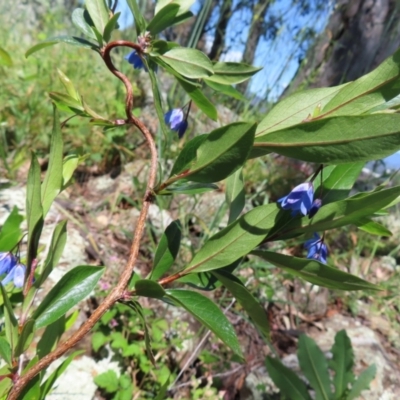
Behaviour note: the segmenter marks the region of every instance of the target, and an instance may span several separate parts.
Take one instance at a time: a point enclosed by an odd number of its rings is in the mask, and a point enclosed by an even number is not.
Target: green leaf
[[[362,218],[355,223],[358,227],[361,230],[373,235],[388,237],[392,236],[392,232],[382,225],[376,222],[371,220],[368,218]]]
[[[91,28],[96,38],[96,40],[98,43],[99,48],[102,48],[104,45],[103,34],[94,26],[91,27]]]
[[[173,25],[173,21],[174,21],[180,8],[178,4],[171,3],[164,6],[161,12],[157,13],[154,17],[149,23],[146,29],[154,36],[156,35],[165,29]]]
[[[354,364],[354,356],[351,342],[344,329],[335,334],[335,342],[331,350],[332,354],[331,366],[335,373],[333,380],[335,388],[335,400],[341,400],[348,388],[348,385],[354,381],[354,375],[352,371]]]
[[[280,230],[279,239],[294,237],[302,233],[308,233],[319,232],[344,226],[350,224],[355,224],[361,219],[365,217],[370,216],[382,209],[400,196],[400,187],[396,186],[391,188],[367,193],[362,193],[344,200],[328,204],[322,207],[318,212],[311,220],[307,217],[299,219],[292,219]]]
[[[107,336],[100,331],[97,331],[93,333],[91,338],[92,342],[92,347],[95,352],[99,352],[97,351],[105,344],[109,342],[109,336]]]
[[[175,42],[171,42],[163,40],[153,40],[151,44],[150,52],[149,54],[153,57],[157,57],[164,54],[165,53],[174,48],[179,47],[181,47]]]
[[[55,286],[53,287],[34,312],[32,317],[36,320],[36,328],[44,327],[55,321],[86,297],[95,287],[102,275],[105,269],[104,267],[83,266],[79,266],[67,272]]]
[[[188,142],[186,144],[179,154],[172,169],[170,176],[172,176],[180,174],[189,168],[192,163],[196,158],[198,148],[207,140],[209,134],[204,134],[195,137]]]
[[[195,0],[159,0],[156,2],[155,13],[157,15],[160,11],[163,12],[162,10],[169,4],[175,4],[179,5],[179,10],[177,15],[181,15],[187,13],[190,9],[193,4],[194,4]]]
[[[69,95],[63,93],[55,92],[49,92],[49,96],[56,106],[60,111],[71,112],[79,115],[86,116],[84,107],[81,100],[77,100]]]
[[[343,87],[322,109],[321,116],[330,115],[342,115],[361,114],[384,103],[398,95],[398,88],[400,72],[400,52],[399,50],[383,62],[376,69],[369,73]]]
[[[9,365],[13,364],[12,363],[12,356],[11,349],[10,345],[8,341],[2,337],[0,337],[0,355],[3,360]]]
[[[26,315],[30,314],[29,312],[32,305],[35,297],[36,297],[37,291],[36,287],[33,285],[32,285],[25,296],[24,296],[22,304],[22,308],[21,313],[22,315]]]
[[[66,227],[67,221],[60,221],[56,226],[53,232],[52,238],[46,259],[43,265],[43,269],[39,277],[35,283],[35,287],[39,288],[47,278],[55,267],[57,266],[63,252],[67,239],[67,232]]]
[[[69,78],[59,69],[57,69],[57,72],[62,83],[70,96],[76,100],[80,103],[81,103],[81,98],[78,92]]]
[[[275,223],[277,215],[279,211],[276,204],[270,204],[257,207],[242,216],[236,221],[220,231],[209,239],[194,257],[190,263],[185,269],[185,273],[194,272],[202,272],[214,270],[228,265],[232,263],[248,253],[261,243]]]
[[[14,384],[12,380],[10,378],[6,377],[4,377],[0,382],[0,397],[3,399],[5,399],[8,398],[3,396],[7,396],[8,392],[10,391]],[[11,373],[12,371],[8,372]]]
[[[110,18],[109,15],[109,10],[106,4],[105,0],[85,0],[85,5],[94,24],[94,25],[101,35],[103,35],[106,26]]]
[[[52,323],[48,325],[41,336],[39,341],[37,345],[37,355],[40,360],[42,358],[54,350],[60,339],[66,330],[66,319],[64,315]]]
[[[184,194],[200,194],[211,191],[217,190],[220,188],[215,184],[193,183],[183,184],[180,182],[173,186],[168,186],[168,188],[161,191],[157,192],[157,195]]]
[[[201,111],[211,119],[215,121],[217,120],[218,116],[217,110],[210,100],[203,94],[201,90],[194,85],[192,85],[187,82],[183,80],[178,78],[177,80],[185,91]]]
[[[10,346],[13,353],[18,341],[18,323],[13,311],[12,305],[2,284],[0,282],[0,290],[3,298],[4,306],[5,333],[6,335],[7,341]]]
[[[35,356],[29,360],[26,365],[24,363],[24,367],[22,372],[22,376],[31,368],[38,363],[39,359],[37,356]]]
[[[198,148],[196,154],[196,159],[184,177],[196,182],[209,183],[220,181],[228,176],[243,165],[249,154],[253,142],[256,125],[247,123],[237,122],[225,126],[212,131]]]
[[[380,66],[370,73],[352,82],[337,87],[317,89],[300,92],[288,97],[278,104],[271,110],[260,124],[257,135],[261,135],[297,124],[313,118],[318,119],[335,116],[344,115],[359,115],[378,108],[383,105],[387,104],[388,101],[398,95],[399,74],[400,74],[399,52],[396,53],[383,62]],[[318,107],[319,111],[316,115],[315,111]]]
[[[268,320],[268,316],[265,310],[238,278],[231,274],[222,270],[220,271],[213,271],[212,273],[228,290],[244,309],[256,325],[267,338],[269,338],[270,328]]]
[[[228,85],[237,84],[245,81],[250,78],[255,74],[262,69],[262,68],[252,66],[248,64],[243,63],[231,62],[216,62],[213,66],[214,74],[207,79],[212,82],[218,83],[224,85]]]
[[[39,240],[43,226],[43,211],[41,201],[41,176],[40,166],[36,156],[33,152],[31,155],[31,163],[28,175],[27,184],[26,208],[28,231],[28,246],[27,257],[28,275],[29,273],[29,268],[32,262],[36,257]]]
[[[316,398],[325,400],[329,400],[332,398],[332,394],[330,384],[331,384],[329,374],[327,361],[324,355],[313,339],[303,334],[300,336],[298,344],[298,353],[297,351],[300,366],[303,373],[316,393]]]
[[[177,306],[181,306],[185,309],[210,330],[230,348],[236,354],[241,358],[243,358],[239,343],[234,330],[231,324],[222,312],[211,300],[197,292],[185,290],[174,289],[166,290],[167,297],[174,302]]]
[[[173,264],[178,253],[180,246],[182,226],[179,220],[175,220],[169,224],[162,236],[160,240],[155,253],[153,267],[150,275],[150,279],[155,280],[159,280],[169,269]]]
[[[34,335],[34,329],[35,321],[32,319],[28,319],[23,326],[22,330],[18,338],[18,341],[14,351],[14,355],[15,357],[19,357],[22,353],[26,351],[29,346],[32,342]]]
[[[149,59],[148,67],[149,66],[148,70],[148,74],[151,81],[154,100],[154,104],[157,115],[161,129],[164,134],[164,137],[168,137],[170,131],[165,122],[164,117],[164,113],[162,105],[162,100],[156,73],[155,73],[157,65]],[[130,1],[136,1],[132,0]]]
[[[188,20],[193,17],[194,14],[190,11],[189,11],[182,13],[179,10],[177,14],[177,15],[171,24],[171,27],[182,23]]]
[[[135,282],[135,290],[137,295],[147,297],[160,299],[164,297],[165,296],[165,292],[162,286],[160,285],[156,282],[152,280],[148,279],[140,279]]]
[[[302,123],[310,116],[312,115],[316,107],[319,106],[323,107],[344,87],[349,84],[343,84],[345,85],[327,88],[321,88],[302,91],[292,94],[276,104],[267,114],[263,120],[258,125],[256,136],[263,136],[270,132],[279,130]]]
[[[0,47],[0,66],[2,66],[11,67],[13,64],[11,56],[9,54],[4,48]]]
[[[376,374],[376,367],[374,363],[373,365],[371,365],[360,374],[358,378],[353,384],[351,389],[346,398],[346,400],[348,400],[359,399],[362,391],[368,389],[370,383],[374,378]]]
[[[229,224],[236,220],[239,216],[243,209],[245,205],[245,197],[243,175],[241,168],[235,172],[228,177],[226,181],[226,201],[229,206],[229,217],[228,224]]]
[[[155,360],[152,352],[151,345],[151,340],[144,313],[143,312],[142,306],[136,301],[131,301],[127,303],[125,303],[125,304],[136,312],[143,325],[145,340],[146,349],[147,357],[155,367]]]
[[[119,385],[118,382],[119,380],[117,375],[115,371],[113,370],[109,370],[105,372],[98,375],[94,377],[94,381],[96,385],[103,389],[108,393],[115,393],[118,389]]]
[[[367,161],[384,158],[400,149],[400,114],[374,114],[372,115],[333,117],[315,121],[307,122],[275,132],[260,135],[256,135],[252,156],[258,156],[272,152],[302,160],[311,162],[337,164],[343,163]]]
[[[27,384],[19,396],[20,399],[40,399],[40,376],[39,374],[32,378]]]
[[[91,27],[92,25],[94,26],[93,22],[90,17],[88,11],[82,8],[76,8],[72,13],[72,21],[75,26],[85,35],[89,37],[89,38],[93,40],[97,40],[97,39]]]
[[[166,395],[168,388],[170,380],[170,378],[169,376],[161,387],[159,393],[158,391],[156,398],[155,396],[154,400],[163,400],[167,397]]]
[[[358,177],[365,164],[364,162],[356,163],[342,164],[335,166],[329,166],[323,169],[322,173],[324,177],[322,188],[322,196],[321,193],[321,188],[319,184],[315,187],[315,196],[321,198],[323,205],[336,201],[342,200],[348,197],[349,193]]]
[[[134,388],[133,384],[132,379],[129,375],[125,374],[124,374],[120,376],[119,381],[119,389],[114,400],[132,400],[132,393],[134,392]]]
[[[118,20],[121,14],[119,11],[118,13],[114,14],[110,20],[107,23],[105,27],[103,37],[105,42],[109,42],[111,38],[112,33],[116,28],[118,25]]]
[[[57,380],[65,371],[69,365],[73,360],[76,357],[84,352],[83,350],[79,350],[74,352],[70,355],[55,369],[41,386],[40,389],[40,399],[45,399],[46,397],[49,393]]]
[[[198,79],[205,78],[213,74],[213,65],[207,56],[199,50],[179,47],[176,47],[163,54],[160,58],[161,59],[180,74],[190,79]]]
[[[314,284],[332,289],[349,290],[382,290],[379,287],[360,278],[342,271],[334,267],[329,266],[314,260],[299,258],[262,250],[256,250],[251,252],[251,254],[258,256],[279,268],[283,269],[293,275],[301,278],[313,284]]]
[[[217,278],[208,272],[203,273],[192,273],[182,276],[177,280],[181,283],[183,283],[193,288],[204,291],[210,291],[214,290],[221,285]],[[237,260],[241,262],[241,259]]]
[[[280,361],[269,356],[267,356],[266,361],[266,365],[268,373],[275,384],[279,389],[288,399],[295,400],[311,400],[311,397],[308,392],[307,387],[303,381],[290,369],[284,366]]]
[[[27,58],[34,53],[47,47],[52,46],[59,43],[64,43],[75,46],[94,50],[99,51],[98,45],[84,39],[78,37],[66,36],[57,36],[59,37],[50,38],[37,44],[32,47],[25,53],[25,57]]]
[[[229,85],[224,85],[217,83],[211,81],[207,79],[204,79],[204,81],[209,87],[217,92],[221,93],[230,97],[236,99],[240,101],[246,101],[246,97],[241,94],[238,90]]]
[[[146,31],[146,22],[141,12],[137,2],[136,0],[127,0],[127,3],[131,11],[135,21],[136,28],[137,34],[138,36]]]
[[[70,154],[64,158],[63,163],[62,175],[63,177],[63,189],[68,185],[72,178],[74,173],[80,162],[82,162],[85,158],[86,157],[82,157],[77,154]]]
[[[15,205],[12,211],[7,218],[2,227],[0,231],[0,247],[1,251],[11,251],[17,244],[21,240],[22,236],[22,231],[20,225],[23,220],[23,216],[19,214],[18,208]]]
[[[54,106],[53,113],[53,127],[51,139],[49,162],[44,181],[41,187],[41,195],[43,211],[43,217],[45,217],[57,195],[60,193],[62,187],[63,143],[59,121],[58,112]]]

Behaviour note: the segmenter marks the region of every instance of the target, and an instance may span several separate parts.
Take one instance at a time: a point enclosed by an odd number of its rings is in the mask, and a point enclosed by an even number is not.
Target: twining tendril
[[[118,40],[110,43],[104,47],[101,51],[101,55],[106,65],[110,71],[112,73],[125,84],[126,91],[125,108],[127,120],[127,123],[133,123],[134,118],[132,114],[133,105],[134,101],[132,85],[128,77],[118,70],[114,65],[111,59],[111,49],[118,47],[129,47],[135,50],[139,55],[143,53],[141,46],[135,43],[127,41],[122,40]]]

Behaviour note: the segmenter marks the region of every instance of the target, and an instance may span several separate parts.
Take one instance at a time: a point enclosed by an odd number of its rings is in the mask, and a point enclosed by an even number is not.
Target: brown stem
[[[127,46],[135,49],[141,51],[139,46],[131,42],[117,41],[109,44],[103,49],[102,54],[104,60],[110,71],[124,83],[127,92],[126,101],[126,105],[127,123],[133,124],[142,132],[149,146],[151,155],[151,165],[142,208],[139,216],[127,263],[116,286],[93,313],[72,336],[63,342],[52,352],[45,356],[22,376],[18,378],[8,396],[8,400],[17,400],[25,386],[41,371],[46,368],[53,362],[78,343],[93,327],[96,323],[109,308],[122,297],[131,277],[138,256],[141,240],[144,230],[149,207],[152,201],[152,189],[155,184],[157,169],[157,150],[151,133],[143,123],[132,115],[133,97],[131,84],[127,77],[116,69],[112,63],[109,53],[112,48],[118,46]]]
[[[156,187],[154,188],[154,192],[157,193],[161,192],[163,190],[169,186],[173,183],[187,176],[189,170],[187,170],[177,175],[175,175],[168,179],[167,180]]]
[[[138,55],[142,55],[142,48],[138,44],[123,40],[119,40],[110,43],[101,50],[101,54],[103,59],[110,71],[124,83],[126,90],[126,98],[125,103],[126,109],[125,109],[128,121],[132,122],[133,117],[131,113],[133,106],[133,93],[132,86],[128,78],[115,67],[112,62],[110,54],[111,50],[116,47],[129,47],[137,51]]]
[[[182,271],[175,273],[174,275],[168,276],[158,281],[158,285],[159,284],[162,286],[169,284],[185,275],[186,274]]]

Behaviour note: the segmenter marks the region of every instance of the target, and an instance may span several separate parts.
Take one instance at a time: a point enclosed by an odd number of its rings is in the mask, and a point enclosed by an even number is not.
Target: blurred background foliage
[[[234,111],[244,112],[247,119],[256,119],[269,110],[277,100],[300,88],[330,86],[356,79],[374,68],[393,52],[400,45],[400,29],[397,23],[400,12],[398,1],[384,0],[372,3],[366,0],[347,1],[293,0],[258,1],[254,0],[197,0],[193,7],[194,17],[182,24],[165,31],[166,40],[177,40],[180,44],[199,48],[207,53],[211,59],[244,61],[264,68],[251,81],[236,86],[247,100],[240,101],[218,98],[218,102]],[[1,37],[2,47],[11,55],[13,67],[1,66],[0,120],[1,141],[5,150],[14,152],[12,169],[17,167],[26,157],[24,149],[34,148],[45,153],[48,147],[51,105],[46,93],[59,90],[61,85],[55,68],[60,68],[79,88],[85,101],[100,113],[112,118],[122,114],[123,88],[97,59],[94,53],[59,45],[26,60],[23,54],[30,45],[55,35],[70,34],[79,35],[70,18],[71,12],[79,2],[72,0],[20,0],[11,5],[4,2],[0,5]],[[104,134],[99,128],[88,127],[87,122],[73,119],[67,124],[65,134],[70,148],[81,148],[84,153],[90,151],[89,163],[100,163],[113,157],[118,148],[126,158],[135,146],[135,138],[120,132]],[[125,0],[118,0],[116,11],[121,11],[119,38],[134,40],[135,34]],[[135,107],[142,108],[140,90],[145,89],[136,71],[124,62],[117,62],[124,72],[128,72],[138,86]],[[170,95],[169,105],[179,104],[179,91],[170,87],[168,78],[163,78],[163,90]],[[154,8],[153,0],[142,0],[140,4],[145,13],[151,16]],[[124,55],[117,51],[113,54],[121,61]]]

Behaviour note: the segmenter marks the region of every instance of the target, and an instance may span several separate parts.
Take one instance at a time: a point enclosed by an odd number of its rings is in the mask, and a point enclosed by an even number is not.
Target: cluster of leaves
[[[193,194],[218,188],[216,183],[226,179],[226,201],[229,211],[228,224],[210,237],[181,271],[170,274],[178,254],[182,237],[179,220],[172,222],[159,240],[149,277],[134,280],[134,290],[125,292],[123,300],[142,321],[147,357],[152,358],[151,340],[144,312],[136,297],[150,297],[185,310],[212,332],[242,360],[243,354],[233,326],[215,302],[192,287],[208,290],[217,282],[227,289],[248,314],[263,336],[269,338],[269,326],[263,307],[234,273],[246,256],[252,254],[282,270],[313,284],[339,290],[380,290],[377,286],[331,265],[312,260],[282,254],[266,249],[264,244],[296,238],[353,224],[373,234],[387,234],[387,230],[372,218],[400,200],[400,187],[381,186],[372,191],[349,196],[350,191],[365,161],[386,156],[400,149],[400,116],[392,112],[398,105],[400,70],[399,51],[374,71],[354,82],[331,88],[316,89],[292,95],[278,104],[259,123],[235,122],[196,137],[186,143],[171,168],[161,168],[157,184],[145,201],[160,195]],[[17,320],[6,291],[2,287],[6,324],[1,355],[7,364],[1,371],[2,377],[0,395],[6,395],[10,388],[56,346],[59,338],[74,318],[69,311],[94,288],[104,271],[104,267],[78,266],[67,273],[46,296],[36,310],[32,304],[37,292],[59,260],[66,241],[65,221],[59,222],[54,231],[48,255],[37,268],[38,245],[45,218],[55,198],[69,183],[80,158],[76,153],[63,158],[63,146],[57,112],[55,112],[48,169],[42,184],[38,160],[33,153],[28,179],[26,212],[28,225],[26,260],[27,272],[23,293],[21,317]],[[127,1],[136,22],[137,42],[111,42],[111,34],[117,26],[118,14],[113,15],[103,0],[86,0],[86,9],[78,9],[73,13],[74,22],[88,38],[59,37],[42,42],[29,50],[27,56],[43,48],[62,42],[92,50],[99,54],[111,71],[116,73],[108,54],[112,48],[124,45],[135,49],[146,66],[153,90],[155,108],[163,134],[168,131],[164,121],[164,109],[157,78],[157,66],[172,74],[198,108],[211,119],[217,119],[217,109],[202,92],[203,84],[221,92],[233,90],[232,86],[252,76],[258,69],[241,63],[212,62],[199,50],[184,48],[156,37],[166,28],[181,22],[190,14],[187,0],[158,1],[154,18],[146,23],[135,0]],[[274,203],[257,206],[247,212],[243,212],[245,204],[243,167],[248,159],[262,156],[272,152],[306,161],[328,164],[317,189],[322,206],[312,218],[292,215]],[[89,107],[66,76],[60,75],[68,94],[51,94],[56,107],[85,118],[105,128],[133,124],[131,96],[126,99],[127,118],[115,120],[102,117]],[[56,379],[71,359],[72,355],[46,381],[42,372],[33,379],[23,395],[43,399]],[[46,327],[34,356],[22,371],[18,366],[21,356],[31,343],[38,329]],[[104,340],[123,352],[136,351],[134,346],[115,333]],[[112,389],[128,389],[130,384],[124,377]],[[174,281],[188,288],[169,287]]]
[[[345,330],[340,330],[335,337],[335,342],[331,350],[332,358],[329,363],[322,352],[313,339],[305,335],[300,336],[298,347],[298,356],[300,367],[311,388],[315,391],[315,400],[332,399],[351,400],[359,398],[362,391],[368,389],[369,385],[376,373],[376,366],[372,365],[365,369],[356,380],[353,372],[354,362],[354,355],[350,340]],[[268,356],[265,363],[270,376],[281,392],[288,398],[294,400],[311,400],[312,398],[306,384],[290,369],[286,367],[278,360]],[[328,370],[335,372],[332,381]],[[332,383],[336,392],[332,392]]]
[[[15,288],[11,293],[7,293],[4,287],[0,285],[4,310],[5,329],[0,337],[1,343],[1,356],[6,363],[0,370],[2,377],[0,391],[2,396],[10,390],[17,372],[18,358],[30,347],[38,329],[46,327],[36,348],[36,354],[24,368],[22,374],[36,363],[56,346],[62,334],[72,326],[79,313],[73,313],[66,317],[66,313],[93,290],[104,271],[104,267],[78,266],[67,272],[44,298],[40,305],[33,310],[33,302],[43,283],[58,263],[66,243],[66,221],[59,222],[54,230],[47,256],[39,267],[36,262],[38,251],[39,240],[43,227],[44,219],[57,195],[69,185],[75,169],[82,160],[78,155],[71,154],[63,159],[63,144],[57,114],[55,113],[49,166],[45,178],[41,183],[40,167],[36,155],[32,153],[31,166],[28,177],[26,202],[28,233],[27,251],[24,263],[28,266],[23,292]],[[23,236],[20,226],[22,219],[15,208],[4,223],[0,237],[2,250],[10,251],[16,247]],[[57,378],[79,352],[75,352],[69,357],[48,377],[40,376],[25,390],[25,395],[44,399],[51,389]],[[20,316],[18,319],[10,299],[13,292],[23,294],[20,309]]]
[[[167,321],[161,318],[157,318],[151,310],[143,310],[144,315],[152,321],[151,326],[152,349],[158,353],[157,362],[158,368],[154,368],[151,360],[146,353],[145,338],[136,311],[123,304],[118,304],[111,310],[105,313],[99,322],[94,328],[95,332],[92,337],[92,344],[94,352],[101,357],[105,357],[105,353],[111,352],[107,357],[112,357],[113,361],[118,362],[123,373],[120,377],[111,369],[95,377],[95,383],[106,392],[115,394],[115,399],[131,399],[134,388],[137,395],[143,398],[155,398],[157,394],[166,381],[173,377],[172,370],[173,361],[169,360],[171,350],[181,347],[181,336],[177,334],[177,327],[172,326],[169,328]],[[183,334],[183,324],[181,323],[179,328]]]

